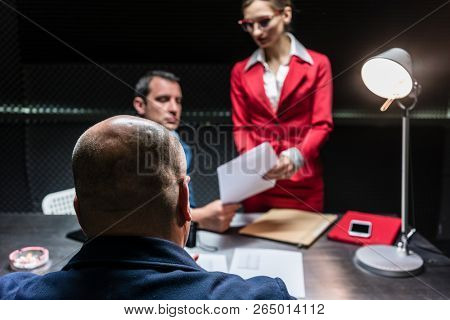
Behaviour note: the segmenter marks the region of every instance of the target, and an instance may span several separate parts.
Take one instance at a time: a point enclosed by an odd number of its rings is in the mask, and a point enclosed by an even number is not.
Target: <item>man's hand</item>
[[[220,200],[216,200],[212,202],[201,208],[192,209],[193,220],[199,223],[200,228],[218,232],[224,232],[229,228],[231,220],[232,220],[236,212],[241,206],[240,204],[232,204],[224,205]]]
[[[265,174],[264,179],[269,180],[275,179],[276,180],[289,179],[296,172],[294,163],[293,163],[289,157],[281,155],[278,160],[277,164],[270,171]]]

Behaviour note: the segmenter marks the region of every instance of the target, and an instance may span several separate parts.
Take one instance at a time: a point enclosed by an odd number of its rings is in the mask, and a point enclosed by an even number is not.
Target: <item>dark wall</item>
[[[450,130],[446,130],[444,140],[445,140],[444,149],[444,153],[442,171],[442,180],[441,199],[440,216],[440,220],[438,232],[438,237],[444,239],[450,239]],[[450,252],[450,243],[447,250]]]
[[[348,210],[354,210],[366,212],[389,213],[401,214],[401,126],[397,124],[376,127],[356,125],[352,126],[337,125],[323,151],[323,157],[325,172],[325,184],[326,188],[325,197],[326,210],[330,212],[344,212]],[[444,150],[449,147],[445,143],[445,134],[450,130],[443,127],[428,125],[424,125],[417,121],[412,125],[411,140],[411,155],[410,168],[411,172],[410,187],[410,203],[409,222],[430,239],[435,238],[438,234],[440,202],[445,195],[441,194],[443,178],[443,164],[450,159],[444,156]],[[443,237],[450,235],[439,234]],[[445,217],[450,213],[446,212]]]
[[[75,0],[59,1],[55,0],[10,0],[20,12],[19,17],[2,4],[2,11],[7,27],[4,31],[6,36],[1,39],[2,45],[13,51],[12,59],[2,59],[5,66],[15,66],[19,53],[21,63],[32,66],[77,64],[81,63],[94,66],[93,62],[100,64],[115,74],[114,65],[145,64],[217,64],[229,67],[235,62],[248,56],[255,48],[249,36],[242,32],[236,22],[241,16],[239,0],[209,0],[179,1],[155,0],[150,1],[136,0],[101,1]],[[294,0],[297,8],[293,24],[294,32],[305,46],[324,53],[330,57],[335,77],[335,110],[346,109],[368,112],[373,104],[379,104],[381,100],[367,92],[360,78],[360,69],[364,59],[388,48],[399,46],[410,52],[414,60],[414,74],[423,86],[421,101],[426,108],[445,112],[448,105],[449,62],[448,55],[450,44],[447,40],[450,23],[448,4],[438,10],[445,0],[412,1],[404,0],[399,1],[385,0],[372,1]],[[90,79],[101,81],[102,77],[83,77],[69,72],[66,76],[82,79],[78,86],[71,86],[72,90],[80,92],[90,91]],[[38,82],[48,78],[49,74],[43,73],[46,77],[27,79],[27,85],[32,87]],[[58,75],[62,88],[65,84],[64,75]],[[124,78],[125,82],[134,85],[134,79]],[[105,79],[108,73],[96,67]],[[11,90],[11,99],[21,99]],[[110,108],[99,100],[99,107]],[[11,80],[18,77],[21,72],[15,72]],[[111,78],[120,86],[125,86],[117,79]],[[20,76],[14,83],[13,89],[17,87]],[[71,105],[69,98],[65,103]],[[221,108],[227,108],[224,102]]]
[[[0,25],[2,26],[0,29],[0,72],[2,75],[0,78],[0,105],[8,105],[19,104],[23,102],[22,64],[21,53],[19,45],[18,22],[18,18],[14,11],[7,6],[14,8],[15,2],[10,0],[5,2],[8,5],[0,4]]]

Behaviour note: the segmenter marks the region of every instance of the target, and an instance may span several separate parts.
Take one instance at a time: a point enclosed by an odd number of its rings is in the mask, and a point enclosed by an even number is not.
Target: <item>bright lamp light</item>
[[[388,99],[400,99],[405,97],[412,91],[413,85],[413,80],[409,72],[403,66],[398,63],[388,59],[380,57],[376,57],[366,62],[363,67],[361,72],[363,81],[369,90],[378,96]]]

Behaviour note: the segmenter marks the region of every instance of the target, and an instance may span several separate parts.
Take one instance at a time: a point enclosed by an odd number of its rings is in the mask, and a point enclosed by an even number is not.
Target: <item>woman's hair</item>
[[[286,7],[292,7],[292,1],[290,0],[262,0],[260,1],[265,1],[270,3],[272,7],[276,10],[282,10]],[[255,1],[258,1],[256,0],[243,0],[242,3],[242,10],[243,10],[249,6]]]
[[[283,10],[287,7],[291,7],[294,10],[293,5],[291,0],[259,0],[262,1],[269,2],[269,3],[275,11],[276,10]],[[258,0],[243,0],[242,3],[242,11],[243,11],[254,2]],[[285,25],[285,31],[288,32],[292,32],[292,27],[289,23],[289,25]]]

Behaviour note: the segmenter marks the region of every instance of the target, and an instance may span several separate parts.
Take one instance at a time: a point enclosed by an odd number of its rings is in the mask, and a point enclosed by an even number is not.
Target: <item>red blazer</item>
[[[289,66],[289,71],[282,88],[278,107],[275,111],[265,93],[263,78],[264,68],[261,63],[257,63],[245,70],[249,58],[234,64],[231,75],[231,90],[233,130],[235,143],[239,153],[243,153],[266,141],[270,142],[277,154],[291,147],[295,147],[299,149],[305,160],[305,164],[291,179],[278,181],[275,187],[263,193],[248,199],[243,204],[246,212],[264,212],[272,208],[294,208],[311,211],[323,211],[323,192],[322,169],[319,157],[319,151],[333,127],[332,116],[332,79],[330,62],[325,55],[309,50],[308,51],[313,61],[312,65],[296,56],[292,57]]]

